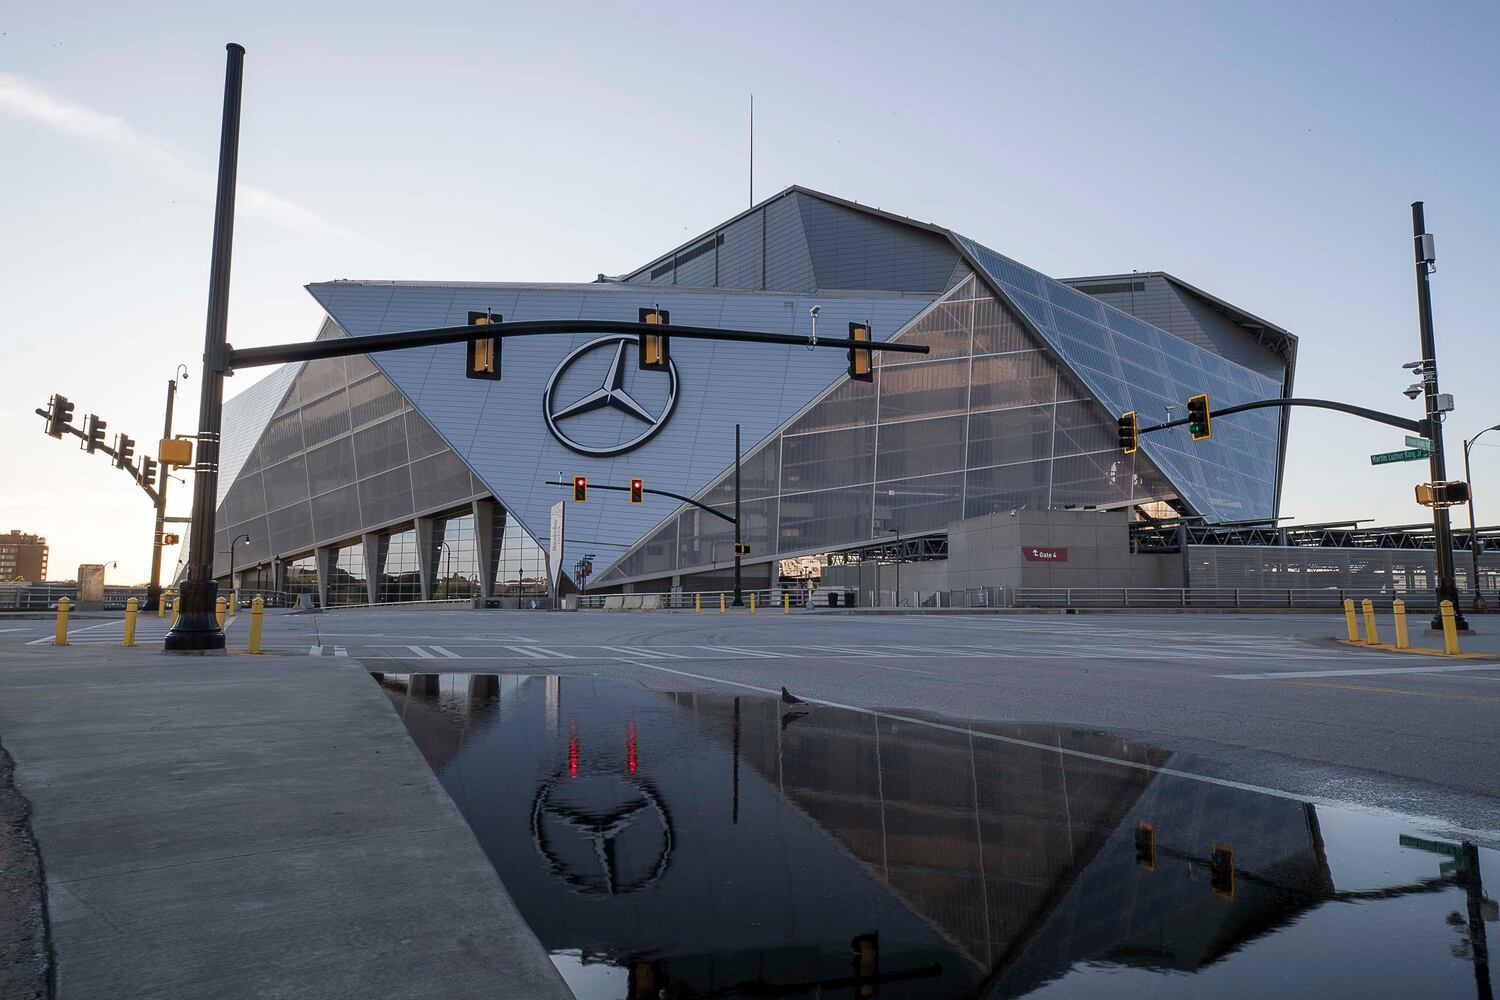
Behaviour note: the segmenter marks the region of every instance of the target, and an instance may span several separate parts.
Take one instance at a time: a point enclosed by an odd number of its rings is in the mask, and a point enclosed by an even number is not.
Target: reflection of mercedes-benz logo
[[[641,891],[655,884],[669,868],[673,845],[673,824],[659,794],[650,783],[620,774],[591,774],[565,781],[559,773],[539,788],[532,804],[532,831],[534,844],[554,874],[576,892],[586,895],[620,895]]]
[[[544,415],[550,431],[563,445],[580,454],[603,457],[625,453],[645,443],[665,426],[674,408],[677,396],[678,378],[675,363],[668,361],[666,401],[659,414],[654,415],[624,388],[627,350],[638,342],[633,335],[614,335],[601,338],[574,350],[561,362],[548,381],[544,394]],[[635,436],[609,445],[584,443],[560,429],[559,424],[600,409],[612,409],[624,414],[628,419],[645,425],[645,429]],[[564,377],[571,367],[597,351],[605,351],[612,346],[613,353],[600,385],[571,402],[560,405],[557,396]],[[645,372],[651,377],[659,373]]]

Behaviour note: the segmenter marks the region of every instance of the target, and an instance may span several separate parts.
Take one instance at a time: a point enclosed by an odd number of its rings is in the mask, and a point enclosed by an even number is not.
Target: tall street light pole
[[[742,596],[742,580],[741,489],[740,471],[741,461],[740,424],[736,424],[735,435],[734,540],[735,544],[734,557],[734,590],[732,606],[737,607],[745,606]]]
[[[216,496],[223,382],[226,366],[226,339],[236,185],[244,48],[236,43],[228,43],[218,181],[197,442],[190,547],[186,578],[181,586],[182,614],[163,640],[166,652],[197,654],[224,652],[225,638],[213,612],[218,589],[213,574]]]
[[[1429,282],[1430,269],[1434,259],[1431,236],[1426,232],[1423,202],[1412,202],[1415,263],[1422,356],[1422,382],[1424,389],[1426,416],[1431,438],[1430,475],[1433,483],[1446,481],[1446,475],[1441,412],[1438,408],[1439,388]],[[1436,595],[1439,603],[1445,600],[1452,602],[1456,628],[1467,630],[1469,626],[1460,605],[1456,584],[1449,513],[1445,507],[1434,506],[1433,511],[1436,573],[1437,577]],[[1442,629],[1441,610],[1435,607],[1432,622],[1433,629]]]
[[[1493,430],[1500,430],[1500,425],[1495,425],[1484,429],[1463,443],[1465,480],[1469,485],[1468,509],[1470,528],[1469,538],[1472,558],[1472,567],[1471,586],[1474,592],[1471,607],[1477,613],[1488,609],[1480,584],[1480,545],[1477,532],[1473,496],[1473,487],[1470,466],[1470,450],[1483,434]]]
[[[235,584],[234,576],[235,566],[235,555],[236,547],[242,539],[247,545],[250,541],[252,537],[247,533],[236,536],[231,542],[229,549],[229,586],[232,595],[237,595],[239,589]]]
[[[146,604],[148,608],[156,608],[161,594],[161,569],[165,528],[167,486],[170,468],[163,462],[158,468],[155,526],[151,567]],[[186,365],[179,365],[172,379],[168,381],[163,434],[163,441],[173,437],[173,416],[177,381],[189,378]]]

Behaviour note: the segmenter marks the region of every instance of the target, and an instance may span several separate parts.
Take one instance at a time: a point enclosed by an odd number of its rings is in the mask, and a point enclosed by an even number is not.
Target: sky
[[[1409,203],[1424,200],[1439,262],[1432,284],[1441,378],[1458,403],[1447,424],[1451,475],[1462,477],[1459,440],[1500,421],[1491,283],[1500,271],[1500,4],[989,3],[338,4],[246,2],[12,4],[0,17],[0,453],[0,533],[13,527],[49,538],[53,578],[70,579],[81,562],[107,562],[109,583],[139,583],[149,572],[152,511],[148,497],[106,460],[45,436],[34,410],[56,391],[150,447],[161,427],[166,381],[185,363],[176,430],[190,432],[197,414],[226,41],[247,47],[229,337],[235,347],[312,339],[321,313],[302,286],[328,279],[581,280],[627,271],[748,206],[747,103],[755,94],[755,196],[798,184],[950,227],[1055,277],[1163,269],[1296,333],[1301,341],[1295,389],[1418,418],[1401,364],[1419,357]],[[1298,524],[1359,518],[1390,525],[1424,520],[1411,492],[1425,465],[1370,466],[1368,454],[1402,447],[1402,432],[1337,413],[1302,409],[1293,413],[1282,512]],[[1483,487],[1500,481],[1500,431],[1473,449],[1480,522],[1500,523]],[[173,482],[170,514],[187,514],[191,490]],[[245,371],[226,384],[231,397],[263,374]]]

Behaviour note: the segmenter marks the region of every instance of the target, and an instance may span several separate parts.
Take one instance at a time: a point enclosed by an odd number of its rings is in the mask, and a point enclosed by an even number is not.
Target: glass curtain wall
[[[495,587],[497,596],[517,598],[524,602],[533,597],[545,598],[548,593],[548,585],[545,556],[539,545],[511,518],[506,519]]]
[[[328,599],[330,606],[334,606],[369,603],[369,595],[367,586],[363,543],[358,542],[335,550],[328,590]]]
[[[408,529],[391,535],[385,544],[384,564],[381,571],[379,597],[381,602],[395,602],[416,601],[421,599],[420,559],[415,530]]]
[[[472,513],[447,519],[441,526],[441,543],[438,547],[433,599],[438,600],[471,598],[479,595],[481,566]]]
[[[309,594],[315,607],[320,605],[316,559],[311,554],[292,561],[286,566],[286,591],[294,597],[301,594]]]
[[[1144,454],[1122,455],[1117,445],[1115,420],[976,278],[970,276],[910,325],[900,340],[930,346],[929,355],[879,354],[874,383],[842,381],[785,429],[742,459],[743,533],[754,555],[814,553],[871,540],[945,529],[949,521],[1011,509],[1125,505],[1175,496],[1175,491]],[[687,509],[657,530],[599,579],[604,585],[633,576],[708,571],[732,561],[733,526],[700,511]],[[716,509],[732,512],[732,472],[700,497]]]

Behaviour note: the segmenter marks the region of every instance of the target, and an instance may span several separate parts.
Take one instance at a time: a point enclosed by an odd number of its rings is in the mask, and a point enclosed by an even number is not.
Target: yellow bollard
[[[1449,655],[1456,655],[1460,653],[1456,624],[1454,606],[1451,601],[1443,600],[1440,605],[1444,638],[1445,653]]]
[[[1354,601],[1346,598],[1344,602],[1344,606],[1348,636],[1348,641],[1352,643],[1356,643],[1360,642],[1356,617]]]
[[[165,589],[159,593],[158,605],[156,617],[160,619],[165,617],[167,595]]]
[[[261,639],[263,625],[264,603],[262,596],[256,596],[251,603],[251,620],[247,653],[256,654],[260,653]]]
[[[701,613],[701,594],[694,594],[694,608],[695,614]]]
[[[725,595],[721,592],[720,599],[720,606],[719,613],[723,614],[726,610],[726,599]]]
[[[180,617],[181,605],[181,598],[180,595],[173,598],[172,607],[173,614],[171,627],[175,628]]]
[[[217,597],[215,603],[215,616],[219,629],[222,631],[224,627],[226,612],[226,600],[222,597]]]
[[[127,600],[123,641],[122,647],[134,647],[139,603],[137,599],[133,597]]]
[[[756,595],[753,591],[750,596],[749,613],[753,615],[755,614],[757,605],[756,600]]]
[[[789,614],[790,610],[790,594],[783,592],[783,614]]]
[[[1409,640],[1405,606],[1404,600],[1396,599],[1393,603],[1393,613],[1396,637],[1396,649],[1409,649]]]
[[[68,646],[67,637],[69,611],[71,607],[70,598],[64,597],[58,601],[56,629],[53,646]]]
[[[1366,599],[1361,602],[1365,626],[1365,643],[1372,645],[1378,644],[1379,641],[1372,600]]]

